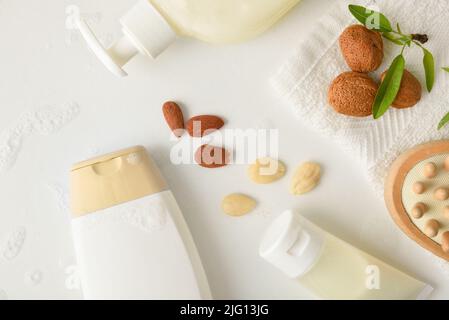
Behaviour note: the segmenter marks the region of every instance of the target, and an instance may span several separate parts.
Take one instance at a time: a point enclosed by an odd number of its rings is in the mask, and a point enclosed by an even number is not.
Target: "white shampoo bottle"
[[[109,154],[79,163],[73,166],[70,176],[71,180],[70,198],[73,215],[72,223],[74,244],[84,297],[88,299],[210,299],[211,297],[206,277],[195,244],[175,199],[149,156],[143,147],[133,147],[128,149]]]

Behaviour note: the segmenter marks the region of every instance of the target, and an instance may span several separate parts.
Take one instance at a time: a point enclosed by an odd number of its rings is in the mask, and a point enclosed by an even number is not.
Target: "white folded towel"
[[[273,78],[273,85],[292,108],[298,118],[322,134],[332,139],[362,163],[369,179],[380,196],[383,191],[383,181],[390,165],[399,154],[420,143],[449,137],[449,128],[437,131],[437,124],[444,114],[449,111],[449,74],[442,71],[440,67],[449,65],[449,55],[445,54],[449,49],[449,5],[447,0],[412,1],[408,0],[382,1],[343,0],[336,2],[335,8],[318,22],[316,28],[298,47],[291,57]],[[393,24],[400,23],[402,31],[428,34],[430,41],[424,45],[434,54],[437,69],[435,86],[430,94],[425,90],[425,79],[422,64],[422,51],[419,47],[406,48],[405,55],[408,69],[419,79],[423,87],[423,98],[414,108],[399,110],[391,107],[381,119],[375,121],[372,117],[362,118],[353,118],[338,114],[327,104],[327,90],[332,80],[342,72],[350,70],[342,57],[337,38],[347,26],[357,22],[346,7],[351,3],[376,8],[386,15]],[[384,39],[385,55],[383,63],[375,75],[378,79],[379,73],[387,69],[392,60],[400,51],[400,47]]]

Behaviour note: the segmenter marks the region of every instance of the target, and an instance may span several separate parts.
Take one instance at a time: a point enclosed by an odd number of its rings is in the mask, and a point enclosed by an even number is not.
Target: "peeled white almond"
[[[299,195],[304,194],[312,190],[316,187],[320,180],[321,176],[321,167],[317,163],[311,162],[305,162],[297,168],[296,172],[295,172],[291,182],[290,189],[290,193],[294,195]]]
[[[248,175],[250,179],[254,182],[258,184],[268,184],[276,181],[280,179],[284,176],[286,172],[286,168],[284,164],[280,161],[275,159],[266,157],[267,158],[261,158],[257,159],[255,163],[251,164],[248,169]]]
[[[240,216],[244,215],[248,213],[254,209],[256,205],[256,201],[252,198],[243,194],[233,193],[223,198],[221,205],[223,212],[231,216]]]

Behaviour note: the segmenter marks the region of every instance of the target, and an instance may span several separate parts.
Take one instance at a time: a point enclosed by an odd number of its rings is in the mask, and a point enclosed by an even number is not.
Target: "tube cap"
[[[143,147],[138,146],[111,153],[75,164],[70,173],[70,200],[73,217],[84,215],[122,203],[166,190],[167,187],[158,169]]]
[[[321,249],[324,242],[324,236],[323,231],[306,219],[293,211],[289,210],[284,212],[278,217],[274,221],[268,229],[263,237],[259,250],[260,256],[278,268],[291,278],[296,278],[304,274],[311,269],[321,254]]]
[[[77,20],[78,27],[83,37],[94,53],[107,68],[116,75],[122,77],[128,74],[121,68],[139,52],[142,54],[155,58],[169,46],[176,38],[176,33],[161,14],[157,10],[148,0],[141,0],[130,9],[120,20],[122,27],[123,37],[115,42],[111,47],[107,48],[103,46],[87,23],[81,19]]]

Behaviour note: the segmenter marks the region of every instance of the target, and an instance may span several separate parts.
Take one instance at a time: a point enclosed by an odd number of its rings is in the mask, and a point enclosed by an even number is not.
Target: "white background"
[[[407,238],[392,223],[381,199],[376,198],[358,165],[339,150],[332,142],[309,131],[290,111],[271,88],[269,80],[298,43],[309,33],[315,20],[330,9],[331,0],[304,0],[283,20],[261,37],[243,44],[227,46],[214,46],[187,39],[180,40],[155,61],[138,56],[126,68],[130,76],[123,79],[115,78],[96,61],[76,32],[66,28],[66,7],[76,4],[103,39],[108,42],[120,33],[117,20],[135,0],[57,0],[0,0],[0,36],[2,40],[0,91],[0,128],[5,131],[24,112],[45,105],[57,105],[72,101],[77,102],[81,109],[80,115],[56,134],[45,136],[32,136],[24,141],[15,165],[0,178],[0,240],[21,225],[26,228],[26,239],[20,254],[11,261],[0,258],[0,289],[10,298],[80,298],[80,291],[66,289],[67,267],[74,264],[68,214],[59,203],[54,189],[67,190],[68,174],[71,164],[85,158],[137,144],[145,145],[157,161],[179,202],[197,245],[215,298],[224,299],[282,299],[311,298],[300,286],[260,259],[257,252],[260,237],[272,218],[284,209],[295,208],[331,232],[382,259],[432,284],[436,289],[433,298],[449,297],[448,268]],[[161,105],[167,99],[181,102],[187,117],[204,113],[220,115],[226,119],[226,128],[278,128],[280,136],[280,158],[287,164],[291,174],[296,165],[307,160],[317,161],[323,165],[323,177],[320,186],[307,196],[295,197],[288,194],[289,176],[272,185],[256,186],[246,178],[246,166],[238,165],[216,170],[207,170],[194,165],[174,166],[169,162],[168,153],[173,145],[161,113]],[[221,197],[232,192],[244,192],[256,198],[259,204],[255,212],[241,218],[227,217],[220,210]],[[42,274],[41,283],[31,286],[25,274],[38,269]]]

